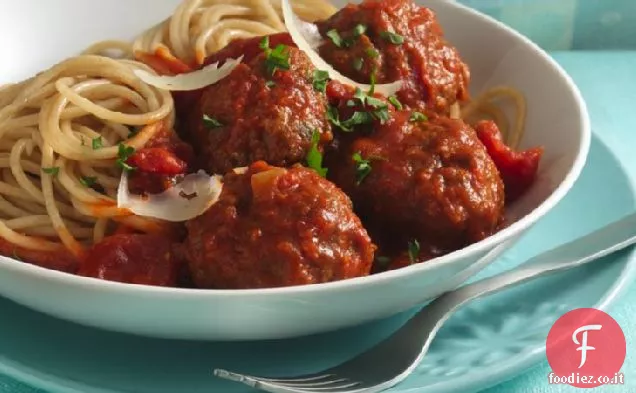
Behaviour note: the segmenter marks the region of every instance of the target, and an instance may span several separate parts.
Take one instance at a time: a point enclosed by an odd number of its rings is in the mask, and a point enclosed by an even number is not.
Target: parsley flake
[[[279,44],[273,50],[269,46],[270,44],[269,37],[264,37],[258,46],[265,52],[265,65],[266,71],[269,76],[273,76],[277,70],[290,70],[289,57],[289,51],[287,45]]]
[[[364,64],[364,60],[361,58],[355,58],[353,62],[353,66],[356,71],[361,71],[363,67]]]
[[[320,70],[316,70],[314,71],[313,80],[313,89],[319,92],[325,92],[326,90],[327,83],[329,79],[329,73],[326,71]]]
[[[412,240],[408,242],[408,253],[411,263],[417,263],[417,259],[420,253],[421,248],[420,247],[420,243],[415,239]]]
[[[352,116],[352,117],[346,120],[340,120],[339,115],[338,108],[331,106],[328,109],[327,114],[328,120],[333,124],[341,129],[346,132],[352,132],[354,127],[358,125],[368,124],[372,122],[373,118],[371,114],[366,112],[356,111]]]
[[[271,88],[277,85],[276,84],[274,81],[270,80],[269,80],[265,83],[266,87]]]
[[[373,117],[381,122],[381,124],[385,124],[386,122],[390,120],[390,114],[388,108],[388,106],[384,106],[373,111],[371,114]]]
[[[395,45],[399,45],[403,44],[405,40],[404,37],[398,34],[389,31],[385,31],[380,33],[380,36],[387,41]]]
[[[103,146],[103,142],[101,137],[97,137],[93,139],[92,140],[92,149],[94,150],[98,150],[102,148]]]
[[[366,54],[369,58],[374,59],[378,58],[380,54],[375,48],[369,47],[371,48],[367,48],[365,51]]]
[[[50,175],[54,177],[58,175],[60,170],[60,168],[58,167],[50,167],[48,168],[42,168],[43,172]]]
[[[207,115],[203,115],[203,121],[204,125],[207,129],[211,129],[223,127],[223,124],[216,119],[211,117]]]
[[[380,99],[373,97],[370,96],[366,97],[366,104],[374,108],[380,108],[389,106],[385,103],[385,102]]]
[[[135,153],[135,148],[120,143],[118,146],[118,158],[116,161],[116,165],[123,169],[125,171],[130,172],[135,170],[135,168],[125,162]]]
[[[416,111],[411,114],[409,121],[412,122],[423,122],[428,120],[428,117],[422,113]]]
[[[308,167],[312,169],[318,173],[322,177],[326,177],[328,169],[323,167],[323,156],[318,147],[320,140],[320,133],[315,129],[312,135],[312,143],[309,152],[307,153],[306,160]]]
[[[390,96],[389,98],[388,96],[388,100],[397,110],[401,110],[403,109],[403,105],[400,102],[396,96]]]
[[[374,69],[370,76],[370,88],[367,94],[370,96],[374,94],[375,93],[376,83],[376,69]]]
[[[270,43],[269,38],[270,37],[266,36],[260,41],[259,46],[260,49],[265,51],[269,49],[270,49]]]
[[[87,188],[92,188],[90,187],[94,186],[97,181],[97,177],[88,176],[84,176],[80,178],[80,183]]]
[[[359,24],[355,26],[353,30],[353,35],[356,39],[357,38],[363,35],[367,30],[367,26],[363,24]]]
[[[372,114],[365,112],[355,111],[352,117],[344,121],[340,121],[340,126],[343,130],[347,131],[352,131],[353,127],[359,125],[370,124],[373,120]]]
[[[339,33],[336,29],[332,29],[326,33],[326,35],[338,48],[342,48],[345,47],[345,43]]]
[[[364,180],[372,171],[371,161],[363,158],[360,152],[357,152],[353,154],[352,158],[356,166],[356,185],[359,186]]]

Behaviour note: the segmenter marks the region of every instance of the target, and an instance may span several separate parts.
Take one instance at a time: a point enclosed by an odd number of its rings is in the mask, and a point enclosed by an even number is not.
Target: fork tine
[[[352,388],[356,386],[360,385],[360,382],[350,382],[350,383],[342,385],[324,387],[320,387],[305,389],[301,388],[298,390],[303,391],[308,393],[313,392],[323,392],[327,393],[332,391],[339,392],[343,389]]]
[[[253,378],[257,382],[261,382],[265,384],[271,384],[290,389],[296,390],[300,392],[323,392],[327,393],[331,391],[339,391],[343,389],[354,387],[359,385],[362,383],[349,380],[344,378],[326,382],[319,384],[302,384],[281,382],[275,383],[262,380],[259,378]]]
[[[284,384],[285,386],[289,386],[303,388],[310,388],[336,384],[337,383],[348,382],[352,382],[344,377],[340,379],[330,380],[318,382],[311,382],[313,381],[305,382],[297,382],[285,380],[280,380],[276,383],[280,384]],[[272,383],[271,381],[263,378],[258,377],[257,379]]]
[[[268,382],[275,383],[285,383],[289,382],[292,383],[299,382],[297,383],[308,382],[313,382],[332,377],[336,376],[332,374],[323,374],[321,375],[315,375],[317,376],[310,375],[302,377],[296,378],[285,378],[279,379],[273,378],[257,377],[257,379]]]

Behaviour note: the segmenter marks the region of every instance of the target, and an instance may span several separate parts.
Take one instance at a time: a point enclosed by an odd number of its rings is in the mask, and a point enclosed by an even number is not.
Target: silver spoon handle
[[[546,275],[580,266],[618,251],[636,243],[636,212],[626,217],[589,234],[532,258],[524,264],[506,272],[478,281],[442,295],[425,307],[410,320],[403,328],[415,332],[419,331],[427,335],[434,335],[441,325],[461,306],[472,300],[499,292],[503,290]]]

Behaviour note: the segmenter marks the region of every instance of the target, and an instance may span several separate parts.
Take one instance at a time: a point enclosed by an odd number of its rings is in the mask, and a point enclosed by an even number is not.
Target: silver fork
[[[345,362],[328,369],[312,374],[290,377],[269,378],[240,374],[220,369],[214,370],[216,376],[245,384],[254,388],[273,393],[376,393],[392,387],[404,380],[420,364],[436,334],[449,317],[462,306],[471,301],[549,274],[577,267],[623,249],[636,243],[636,212],[583,237],[539,255],[514,269],[498,275],[478,281],[442,295],[423,308],[391,336],[363,353]]]

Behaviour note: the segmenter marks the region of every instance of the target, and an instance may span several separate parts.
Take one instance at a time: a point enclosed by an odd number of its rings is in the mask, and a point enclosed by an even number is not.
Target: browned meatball
[[[277,287],[321,283],[368,275],[372,264],[375,248],[357,216],[353,212],[350,199],[334,185],[309,169],[298,166],[288,169],[271,167],[263,162],[257,162],[244,174],[226,174],[221,199],[203,215],[187,224],[189,235],[185,244],[191,272],[196,285],[203,288],[225,288],[232,289]]]
[[[468,99],[468,87],[470,75],[468,66],[462,62],[456,49],[444,40],[443,31],[432,10],[415,4],[412,0],[366,0],[359,4],[350,4],[342,9],[329,19],[319,24],[320,33],[326,38],[326,42],[320,49],[321,56],[342,73],[361,83],[368,83],[375,72],[378,83],[387,83],[399,80],[405,81],[405,87],[398,95],[403,104],[413,107],[427,108],[438,113],[448,114],[450,106],[458,100]]]
[[[461,121],[442,118],[428,120],[415,118],[410,111],[397,112],[385,125],[377,124],[373,133],[366,137],[361,137],[340,147],[339,153],[328,160],[331,178],[351,197],[358,212],[375,240],[380,244],[381,252],[394,255],[403,254],[410,243],[419,242],[419,257],[425,259],[458,249],[489,236],[498,228],[504,210],[504,187],[497,169],[473,129]]]
[[[288,62],[289,69],[277,67],[272,70],[273,61],[263,52],[248,63],[241,64],[228,76],[216,84],[206,88],[190,118],[188,134],[191,142],[195,149],[202,168],[211,172],[224,174],[233,168],[247,166],[257,160],[263,160],[272,165],[287,166],[304,161],[307,153],[311,146],[313,133],[321,134],[321,146],[332,139],[331,128],[326,116],[326,97],[324,92],[316,90],[313,85],[314,68],[305,54],[294,47],[282,46],[282,63]]]

